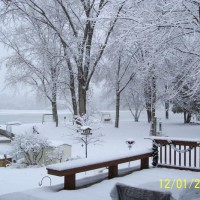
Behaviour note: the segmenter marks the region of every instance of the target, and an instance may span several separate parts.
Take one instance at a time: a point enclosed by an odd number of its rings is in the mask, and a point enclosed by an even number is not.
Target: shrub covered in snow
[[[30,131],[25,133],[26,134],[16,135],[13,141],[12,142],[14,149],[14,155],[16,158],[17,159],[23,159],[24,157],[24,163],[28,165],[37,165],[41,159],[43,154],[44,149],[49,146],[49,143],[46,138],[42,137],[41,136]]]

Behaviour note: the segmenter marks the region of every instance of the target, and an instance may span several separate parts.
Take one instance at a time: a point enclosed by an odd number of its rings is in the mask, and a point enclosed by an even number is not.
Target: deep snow
[[[52,187],[43,187],[45,186],[49,186],[49,179],[45,177],[41,189],[38,184],[43,177],[47,175],[45,167],[35,167],[33,168],[20,169],[10,168],[0,168],[0,195],[1,195],[13,192],[19,192],[23,191],[23,194],[36,196],[45,199],[50,199],[63,200],[67,198],[68,200],[75,199],[95,200],[100,199],[110,199],[109,194],[110,190],[116,182],[120,182],[132,185],[143,185],[146,187],[153,187],[159,189],[159,180],[162,178],[167,178],[171,179],[178,178],[185,178],[188,182],[193,178],[200,178],[200,173],[187,171],[183,171],[164,169],[153,169],[138,171],[124,177],[107,180],[84,189],[80,189],[75,191],[57,191],[62,187],[63,181],[63,177],[50,176],[52,181]],[[125,141],[129,138],[134,139],[135,143],[132,148],[131,151],[141,150],[145,148],[151,148],[151,141],[143,138],[149,137],[149,132],[150,126],[146,121],[145,111],[142,115],[138,123],[134,122],[133,119],[128,111],[121,111],[121,120],[119,129],[114,128],[114,123],[103,123],[103,128],[100,129],[104,136],[102,138],[103,142],[99,145],[90,144],[88,147],[88,157],[95,157],[97,158],[104,155],[116,155],[116,153],[126,153],[130,151]],[[74,140],[72,135],[73,131],[62,121],[57,129],[54,124],[50,123],[40,124],[42,123],[32,124],[23,124],[20,126],[13,126],[12,129],[15,134],[25,133],[23,132],[30,130],[33,125],[37,126],[39,133],[51,140],[61,140],[72,146],[72,157],[76,157],[79,156],[84,158],[85,154],[85,149],[81,145]],[[171,115],[169,120],[163,119],[163,133],[165,136],[191,139],[194,138],[200,140],[200,132],[199,134],[200,125],[184,125],[182,115]],[[100,169],[89,172],[77,174],[77,178],[81,181],[80,179],[100,175],[104,176],[105,169]],[[11,151],[11,147],[6,144],[0,144],[0,154],[8,153]],[[173,189],[173,195],[177,198],[181,190],[177,190]],[[13,195],[17,198],[15,199],[20,199],[21,192]],[[164,118],[164,111],[158,113],[158,116]],[[131,162],[131,166],[135,166],[139,162]],[[124,164],[120,168],[128,167],[128,164]],[[6,196],[0,196],[0,199],[6,199]],[[113,120],[114,112],[110,112]],[[1,125],[1,127],[5,128],[5,125]],[[67,123],[72,123],[68,121]]]

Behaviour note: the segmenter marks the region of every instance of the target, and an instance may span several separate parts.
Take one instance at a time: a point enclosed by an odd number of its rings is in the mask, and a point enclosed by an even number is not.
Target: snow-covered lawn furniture
[[[15,135],[14,134],[3,129],[0,129],[0,136],[3,136],[10,139],[14,139],[13,138]]]
[[[140,160],[141,164],[140,169],[145,169],[149,168],[149,159],[152,155],[152,151],[148,149],[148,150],[141,151],[135,152],[129,152],[125,154],[121,155],[109,156],[104,156],[101,158],[95,158],[97,159],[91,158],[83,159],[70,161],[70,162],[61,163],[47,166],[47,170],[48,174],[54,175],[57,176],[64,176],[64,189],[67,189],[72,190],[76,188],[76,179],[75,177],[77,173],[83,172],[100,168],[108,167],[108,178],[110,179],[118,176],[118,165],[124,163],[132,161]]]
[[[11,141],[11,139],[4,136],[1,136],[0,134],[0,143],[10,143]]]
[[[14,121],[10,122],[6,122],[5,126],[6,124],[6,130],[8,133],[12,133],[12,126],[17,126],[22,125],[22,123],[18,121]]]
[[[6,165],[12,162],[12,160],[11,156],[7,155],[0,155],[0,167],[6,167]]]
[[[163,189],[156,187],[158,188],[151,189],[147,185],[140,185],[136,187],[131,186],[121,183],[116,183],[112,189],[110,193],[111,199],[114,200],[200,200],[200,191],[196,186],[197,183],[193,183],[192,186],[189,182],[186,188],[179,189],[181,190],[178,197],[174,198],[173,194],[173,190],[169,191],[165,189],[166,190],[161,190]],[[148,185],[152,185],[151,181]],[[159,184],[160,183],[156,184],[159,185]]]
[[[109,113],[102,113],[101,118],[101,122],[110,122],[111,120],[111,114]]]
[[[53,122],[53,114],[43,114],[42,117],[42,125],[45,121],[45,119],[47,116],[51,116],[50,120],[51,119],[50,121]]]
[[[182,190],[179,196],[178,200],[200,200],[200,189],[195,187],[197,186],[197,184],[196,182],[191,185],[190,184],[190,183],[187,184],[191,186],[192,187],[187,186],[187,188],[182,189]]]
[[[176,200],[172,197],[172,193],[168,191],[160,191],[145,189],[147,188],[134,187],[119,183],[117,183],[113,188],[110,194],[112,200]]]
[[[199,155],[200,149],[200,140],[198,139],[189,139],[179,138],[159,137],[150,137],[150,138],[153,142],[155,153],[157,152],[157,163],[153,163],[156,165],[154,166],[169,168],[177,169],[181,169],[195,171],[200,171],[200,153]]]

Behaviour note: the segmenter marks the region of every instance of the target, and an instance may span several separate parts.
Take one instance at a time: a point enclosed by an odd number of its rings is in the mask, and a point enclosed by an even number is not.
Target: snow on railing
[[[177,138],[171,137],[149,137],[145,139],[149,139],[152,140],[154,153],[153,157],[154,161],[153,165],[155,166],[181,169],[186,169],[196,171],[200,171],[200,139]]]

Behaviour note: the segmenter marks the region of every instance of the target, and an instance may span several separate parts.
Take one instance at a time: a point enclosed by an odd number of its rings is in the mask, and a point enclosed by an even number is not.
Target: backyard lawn
[[[24,168],[8,167],[4,168],[0,168],[0,195],[0,199],[19,199],[28,195],[30,199],[33,197],[37,197],[41,199],[52,199],[63,200],[67,198],[68,200],[83,199],[87,200],[110,199],[109,194],[115,183],[119,182],[130,185],[161,190],[166,190],[166,188],[161,188],[160,184],[160,180],[168,178],[170,180],[181,178],[189,182],[200,177],[200,172],[183,171],[171,169],[166,169],[152,168],[151,163],[150,165],[150,169],[134,172],[132,174],[116,178],[109,180],[105,180],[100,183],[93,185],[89,187],[72,191],[65,191],[60,189],[63,187],[63,177],[50,176],[52,185],[50,186],[49,178],[44,178],[41,187],[39,184],[44,176],[47,176],[46,168],[37,166]],[[101,124],[102,142],[98,145],[90,144],[88,147],[88,157],[98,159],[98,157],[103,157],[105,154],[107,157],[122,153],[132,152],[152,147],[152,141],[143,138],[149,137],[150,124],[147,123],[145,114],[143,112],[139,122],[135,122],[128,111],[121,111],[121,117],[120,126],[118,129],[114,128],[113,117],[114,112],[110,112],[112,117],[112,122],[104,123]],[[61,121],[60,125],[57,129],[54,124],[50,123],[38,124],[23,124],[19,126],[12,127],[15,134],[19,134],[29,130],[33,125],[37,126],[40,135],[44,136],[50,140],[60,140],[64,141],[68,144],[72,145],[72,157],[75,158],[85,157],[85,149],[81,143],[77,143],[73,136],[73,130],[65,123]],[[164,112],[159,111],[158,117],[161,118],[163,131],[162,134],[165,136],[183,138],[186,140],[192,138],[198,141],[200,140],[200,132],[199,134],[200,125],[196,124],[188,125],[183,124],[183,116],[179,114],[173,115],[171,113],[169,121],[164,119]],[[100,177],[101,178],[106,177],[106,169],[98,169],[77,175],[78,185]],[[0,154],[6,153],[8,154],[13,148],[7,144],[0,144]],[[131,138],[136,142],[130,150],[125,142],[128,138]],[[181,190],[174,187],[171,190],[176,199],[181,191]],[[130,167],[134,167],[140,164],[136,161],[130,163]],[[129,167],[129,163],[124,163],[126,164],[120,165],[120,169]],[[13,194],[8,194],[8,193],[18,192]],[[150,163],[153,161],[150,158]]]

